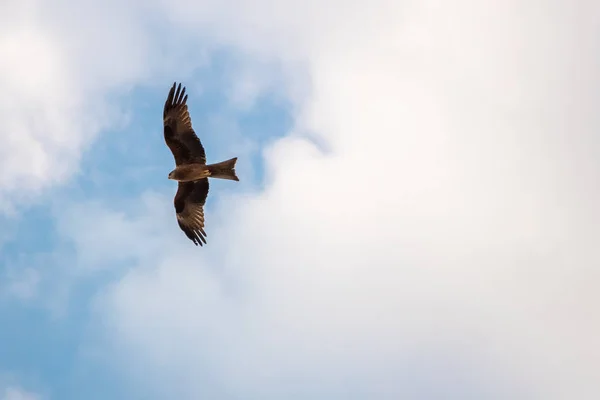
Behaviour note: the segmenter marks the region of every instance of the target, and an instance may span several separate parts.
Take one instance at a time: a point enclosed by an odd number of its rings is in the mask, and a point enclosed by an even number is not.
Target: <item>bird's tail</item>
[[[239,181],[235,171],[235,165],[237,161],[237,157],[218,163],[207,165],[207,167],[210,173],[209,177],[215,178]]]

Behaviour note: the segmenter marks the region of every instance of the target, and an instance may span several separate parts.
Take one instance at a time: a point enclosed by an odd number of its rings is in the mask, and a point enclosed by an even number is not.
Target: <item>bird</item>
[[[209,189],[208,177],[228,180],[239,181],[235,169],[237,157],[217,163],[207,165],[205,150],[193,128],[187,104],[186,88],[174,82],[168,94],[164,107],[163,115],[164,137],[166,143],[174,157],[176,168],[168,174],[168,179],[178,181],[177,191],[174,197],[174,206],[178,225],[185,234],[196,246],[206,244],[204,208]]]

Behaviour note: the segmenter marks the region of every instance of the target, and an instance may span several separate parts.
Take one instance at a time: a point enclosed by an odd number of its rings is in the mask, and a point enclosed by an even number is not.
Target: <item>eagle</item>
[[[178,187],[174,200],[174,205],[177,221],[180,228],[185,234],[196,246],[206,244],[204,208],[209,189],[209,177],[230,180],[239,181],[235,171],[237,157],[221,162],[207,165],[204,147],[193,129],[188,109],[186,89],[175,82],[168,93],[163,112],[164,138],[174,157],[176,168],[168,174],[168,178],[178,182]]]

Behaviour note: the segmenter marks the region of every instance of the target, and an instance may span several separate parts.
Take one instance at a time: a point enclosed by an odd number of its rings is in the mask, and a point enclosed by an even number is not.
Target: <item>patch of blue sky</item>
[[[164,82],[163,89],[138,87],[120,97],[119,102],[129,117],[128,123],[117,129],[102,133],[83,155],[79,173],[66,185],[49,191],[45,199],[24,210],[18,219],[7,221],[5,227],[11,234],[6,237],[0,255],[0,276],[6,277],[9,272],[30,266],[47,272],[79,262],[69,244],[58,234],[55,218],[56,205],[98,200],[118,210],[121,204],[149,190],[175,195],[176,183],[167,179],[167,174],[174,166],[174,160],[164,142],[162,128],[162,107],[172,82]],[[38,303],[0,297],[0,370],[8,371],[33,382],[53,399],[99,399],[131,397],[120,378],[111,369],[95,363],[81,353],[82,339],[86,334],[90,320],[90,301],[98,290],[115,276],[110,274],[98,275],[92,280],[79,282],[71,294],[67,314],[58,318]],[[204,144],[209,162],[215,162],[239,155],[238,174],[245,184],[231,187],[214,182],[207,206],[208,213],[221,190],[231,191],[260,186],[263,174],[262,147],[271,140],[284,135],[291,127],[290,107],[276,94],[261,95],[250,108],[240,108],[231,103],[224,87],[230,76],[230,63],[238,58],[219,52],[208,65],[195,71],[192,77],[178,79],[188,88],[190,112],[195,130]],[[251,143],[249,147],[239,146],[240,141]]]
[[[2,325],[0,332],[0,370],[7,371],[18,378],[19,383],[24,387],[36,392],[42,393],[52,399],[77,399],[84,398],[91,399],[124,398],[125,390],[118,376],[108,369],[99,370],[94,363],[88,363],[81,354],[80,344],[86,332],[86,320],[83,315],[70,314],[68,318],[60,319],[53,318],[45,309],[22,306],[12,303],[8,310],[5,303],[0,309]]]
[[[259,185],[263,176],[261,148],[273,138],[282,136],[291,128],[290,107],[276,94],[259,96],[251,108],[243,109],[232,104],[224,88],[229,86],[227,80],[233,78],[227,64],[233,57],[220,53],[206,66],[197,70],[193,77],[182,80],[187,89],[189,109],[194,129],[205,147],[208,162],[217,162],[239,155],[237,170],[240,178],[244,178],[243,185]],[[175,184],[165,178],[174,167],[174,160],[163,139],[162,109],[172,82],[164,82],[162,90],[135,88],[126,102],[132,107],[128,111],[130,122],[122,128],[105,134],[84,155],[82,165],[83,174],[68,187],[82,197],[96,198],[101,197],[107,198],[137,195],[150,188],[158,190],[174,190]],[[221,181],[211,181],[215,185],[221,185]]]

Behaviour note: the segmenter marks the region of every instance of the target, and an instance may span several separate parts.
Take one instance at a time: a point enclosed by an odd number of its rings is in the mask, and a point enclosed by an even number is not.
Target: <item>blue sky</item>
[[[597,117],[589,111],[597,101],[598,5],[584,0],[555,7],[509,2],[493,5],[467,0],[449,5],[420,2],[214,1],[164,0],[93,3],[67,0],[55,5],[34,0],[0,5],[0,81],[0,359],[0,400],[137,399],[407,399],[559,400],[597,398],[600,393],[598,294],[599,166],[592,153],[599,146]],[[207,246],[195,247],[177,227],[173,207],[176,184],[166,178],[175,163],[163,139],[161,113],[166,96],[174,80],[187,86],[192,122],[212,162],[237,156],[240,182],[212,181],[206,209]]]

